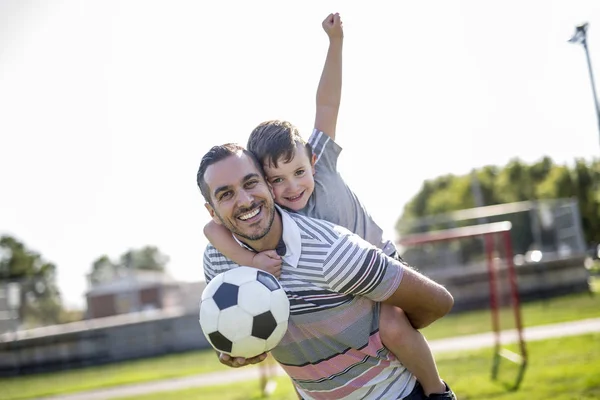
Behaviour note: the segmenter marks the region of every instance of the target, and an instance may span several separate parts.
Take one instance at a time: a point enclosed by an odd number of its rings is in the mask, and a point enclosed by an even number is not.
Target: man
[[[214,146],[202,159],[196,180],[206,201],[206,207],[215,222],[226,227],[242,246],[257,252],[276,249],[284,257],[280,281],[290,300],[291,314],[287,333],[272,353],[291,378],[300,396],[305,399],[425,399],[425,395],[415,379],[382,344],[379,335],[379,301],[402,308],[415,328],[423,328],[450,311],[454,301],[447,290],[402,263],[387,256],[380,250],[343,228],[324,221],[287,212],[275,206],[270,188],[263,176],[261,166],[252,154],[237,144]],[[208,245],[204,255],[204,269],[207,282],[220,273],[239,266]],[[263,361],[266,354],[248,360],[219,357],[224,364],[236,367]]]

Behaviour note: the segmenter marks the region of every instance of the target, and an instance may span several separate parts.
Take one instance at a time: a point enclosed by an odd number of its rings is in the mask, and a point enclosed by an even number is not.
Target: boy
[[[383,239],[383,233],[353,192],[347,186],[336,170],[337,158],[342,149],[334,141],[341,95],[343,30],[339,14],[327,16],[322,26],[329,37],[330,43],[325,64],[317,92],[315,129],[307,144],[293,125],[283,121],[269,121],[261,124],[250,134],[247,149],[254,153],[263,166],[266,177],[272,188],[276,204],[285,208],[316,218],[327,220],[350,230],[381,249],[387,255],[399,258],[392,242]],[[383,343],[418,380],[429,399],[455,399],[454,395],[440,378],[431,352],[424,337],[414,329],[401,309],[382,304],[380,319],[380,335]],[[212,221],[205,227],[204,232],[209,241],[223,254],[238,264],[251,266],[267,271],[282,279],[286,279],[285,270],[282,277],[281,258],[277,251],[254,253],[239,246],[234,240],[229,231]]]

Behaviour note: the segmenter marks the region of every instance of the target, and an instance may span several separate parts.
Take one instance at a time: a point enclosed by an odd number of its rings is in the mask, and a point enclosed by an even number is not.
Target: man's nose
[[[249,206],[253,203],[254,199],[254,198],[251,193],[248,192],[244,190],[239,191],[238,200],[238,205],[243,206]]]

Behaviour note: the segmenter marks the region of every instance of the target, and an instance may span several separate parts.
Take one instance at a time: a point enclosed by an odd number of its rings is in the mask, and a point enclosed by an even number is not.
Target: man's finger
[[[231,358],[232,357],[227,354],[223,353],[220,353],[219,357],[219,361],[223,364],[230,366],[232,366]]]
[[[266,359],[267,355],[266,353],[262,353],[262,354],[246,360],[248,363],[255,364],[263,361]]]

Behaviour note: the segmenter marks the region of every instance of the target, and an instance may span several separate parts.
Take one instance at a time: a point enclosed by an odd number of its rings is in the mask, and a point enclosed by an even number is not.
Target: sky
[[[405,203],[417,193],[424,180],[448,173],[462,174],[486,164],[502,165],[516,156],[529,163],[547,155],[561,163],[600,155],[600,140],[583,46],[567,43],[578,23],[589,22],[588,39],[593,68],[600,80],[600,1],[545,1],[322,1],[318,2],[232,1],[213,2],[140,0],[122,1],[0,0],[0,234],[12,234],[58,267],[58,284],[67,307],[85,307],[86,275],[95,259],[104,254],[115,259],[126,250],[154,244],[171,258],[167,268],[177,280],[202,281],[202,255],[206,242],[201,229],[209,218],[194,179],[201,157],[211,146],[228,142],[246,143],[247,136],[261,120],[284,119],[293,122],[308,138],[314,121],[315,93],[329,42],[320,25],[329,12],[340,12],[344,25],[344,76],[337,140],[343,148],[338,169],[389,237]]]

